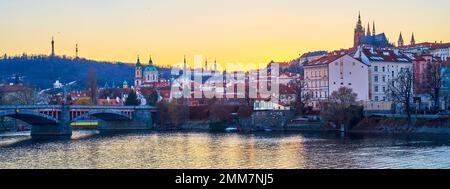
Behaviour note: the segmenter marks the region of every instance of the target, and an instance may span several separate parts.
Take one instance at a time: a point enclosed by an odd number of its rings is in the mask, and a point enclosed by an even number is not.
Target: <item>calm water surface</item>
[[[95,132],[78,132],[74,133],[72,140],[34,141],[27,136],[15,135],[0,135],[0,168],[156,168],[160,169],[171,168],[287,168],[291,169],[316,168],[420,168],[450,168],[450,136],[342,136],[333,133],[323,134],[288,134],[272,133],[250,134],[202,133],[133,133],[117,135],[101,135]]]

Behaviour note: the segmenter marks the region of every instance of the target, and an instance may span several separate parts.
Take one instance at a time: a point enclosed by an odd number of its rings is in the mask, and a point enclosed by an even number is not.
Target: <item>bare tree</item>
[[[307,82],[303,79],[298,78],[293,80],[289,83],[293,88],[294,88],[296,93],[295,106],[296,109],[298,114],[302,115],[304,113],[306,105],[308,104],[311,98],[311,97],[310,93],[307,93],[306,90],[307,86]]]
[[[87,89],[90,97],[92,101],[92,104],[96,105],[97,103],[98,92],[97,85],[96,70],[92,68],[90,68],[88,72],[87,81]]]
[[[439,110],[439,106],[440,94],[442,86],[442,77],[441,75],[442,65],[438,63],[429,63],[426,68],[424,76],[424,81],[421,86],[423,92],[424,92],[429,95],[434,103],[433,109],[435,110]]]
[[[411,103],[413,99],[413,88],[414,76],[412,70],[409,68],[403,68],[396,77],[389,82],[387,93],[391,100],[392,100],[397,103],[401,103],[406,112],[407,116],[409,122],[411,122]]]
[[[363,117],[362,112],[362,107],[358,106],[356,102],[357,94],[353,92],[352,88],[341,87],[336,91],[332,92],[328,100],[321,102],[321,115],[324,120],[331,122],[339,126],[344,126],[348,128],[359,121]]]

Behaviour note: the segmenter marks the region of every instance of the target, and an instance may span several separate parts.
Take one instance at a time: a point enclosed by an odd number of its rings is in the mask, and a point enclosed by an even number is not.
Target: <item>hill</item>
[[[0,58],[0,83],[11,83],[20,78],[23,83],[29,84],[41,89],[51,88],[56,80],[60,80],[63,83],[77,81],[76,89],[85,89],[88,70],[92,68],[96,70],[97,76],[97,82],[99,87],[103,87],[106,83],[110,86],[121,86],[124,81],[127,81],[131,85],[134,81],[134,64],[105,62],[83,59],[74,59],[62,57],[36,56],[24,56],[18,57]],[[168,72],[166,68],[160,71],[164,73]]]

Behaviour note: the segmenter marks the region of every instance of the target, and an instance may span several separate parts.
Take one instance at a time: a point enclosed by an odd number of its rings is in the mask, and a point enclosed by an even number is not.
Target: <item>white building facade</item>
[[[358,60],[347,54],[334,54],[323,57],[315,61],[309,62],[304,66],[305,74],[305,81],[307,82],[307,86],[305,92],[311,97],[311,101],[310,105],[316,110],[320,108],[320,102],[328,99],[331,93],[338,90],[339,88],[344,87],[351,88],[357,95],[357,101],[365,101],[369,100],[369,69],[368,65]]]
[[[363,49],[359,49],[355,55],[355,57],[360,58],[365,64],[370,65],[369,70],[369,101],[390,101],[388,94],[388,89],[389,83],[392,79],[396,78],[401,71],[405,69],[411,69],[412,71],[413,66],[412,62],[406,55],[401,53],[396,50],[385,50]]]

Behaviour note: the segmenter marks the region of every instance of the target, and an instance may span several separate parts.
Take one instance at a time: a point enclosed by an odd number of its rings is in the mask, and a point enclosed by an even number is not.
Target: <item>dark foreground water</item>
[[[116,135],[101,135],[92,132],[75,132],[71,140],[33,141],[27,136],[0,135],[0,168],[165,168],[299,168],[450,168],[450,136],[342,136],[333,133],[321,134],[297,134],[263,133],[259,134],[193,133],[132,133]]]

